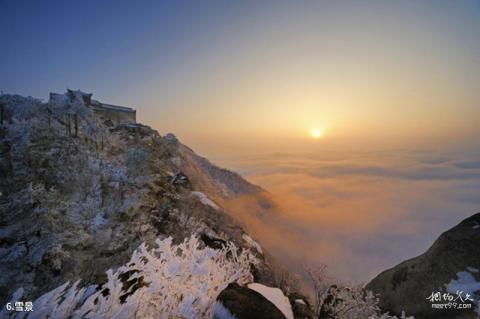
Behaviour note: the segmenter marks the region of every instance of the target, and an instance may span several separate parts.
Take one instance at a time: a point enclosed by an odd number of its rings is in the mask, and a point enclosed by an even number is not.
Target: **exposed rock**
[[[312,319],[314,318],[314,314],[311,306],[309,303],[308,298],[298,293],[293,293],[289,295],[289,300],[292,307],[293,312],[294,316],[295,319]]]
[[[437,304],[449,303],[441,300],[433,301],[428,300],[432,293],[441,292],[441,294],[448,292],[456,298],[457,296],[455,287],[459,287],[464,292],[463,299],[470,288],[473,305],[478,312],[480,293],[480,275],[478,271],[480,267],[480,213],[477,213],[441,235],[425,253],[415,258],[406,261],[389,270],[384,271],[369,283],[366,288],[380,295],[380,305],[383,309],[399,315],[402,310],[416,318],[478,318],[478,315],[471,310],[465,309],[458,310],[450,309],[432,309],[432,303]],[[462,302],[457,298],[456,303]],[[469,283],[464,281],[470,279]]]
[[[219,238],[215,238],[211,237],[204,233],[200,235],[200,240],[207,246],[214,249],[221,249],[226,246],[227,242],[226,241]]]
[[[188,187],[190,186],[190,182],[187,176],[181,172],[176,172],[171,178],[171,183],[174,185]]]
[[[221,292],[217,299],[218,302],[232,315],[239,319],[285,319],[285,317],[279,309],[272,303],[259,293],[251,289],[239,285],[235,283],[230,283],[228,287]],[[214,319],[223,319],[224,317],[220,316],[217,309],[214,315]]]
[[[259,293],[276,306],[283,314],[287,319],[294,319],[292,308],[289,300],[284,294],[282,290],[276,287],[269,286],[259,283],[254,282],[247,285],[248,288],[253,290]]]
[[[112,120],[108,119],[104,121],[103,124],[108,127],[112,127],[115,126],[115,125]]]

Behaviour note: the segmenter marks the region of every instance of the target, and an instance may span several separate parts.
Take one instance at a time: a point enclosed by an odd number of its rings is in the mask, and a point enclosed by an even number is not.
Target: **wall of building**
[[[103,108],[95,107],[93,111],[105,120],[110,119],[115,125],[122,124],[136,123],[136,113],[135,111],[131,112],[122,111]]]

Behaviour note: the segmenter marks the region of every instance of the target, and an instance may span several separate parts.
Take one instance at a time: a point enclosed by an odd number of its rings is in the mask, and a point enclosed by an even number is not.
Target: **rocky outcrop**
[[[480,294],[480,213],[477,213],[441,235],[425,253],[415,258],[406,261],[382,273],[372,280],[366,288],[380,295],[380,306],[385,310],[398,314],[403,310],[416,318],[478,318]],[[466,309],[438,309],[431,304],[447,304],[451,301],[445,293],[452,295],[456,303],[461,303],[468,293],[472,301],[465,301],[478,311]],[[459,293],[462,298],[458,298]]]
[[[314,317],[313,307],[310,304],[308,300],[304,295],[297,293],[293,293],[289,295],[289,299],[290,303],[292,306],[292,310],[294,314],[294,318],[297,319],[313,319]]]
[[[246,287],[243,287],[235,283],[230,283],[228,287],[221,292],[217,299],[217,303],[214,315],[214,319],[227,319],[229,313],[230,318],[245,319],[285,319],[285,317],[279,309],[272,303],[259,293]]]

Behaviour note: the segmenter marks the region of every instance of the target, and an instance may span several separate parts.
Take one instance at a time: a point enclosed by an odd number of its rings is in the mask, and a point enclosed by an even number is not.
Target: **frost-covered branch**
[[[371,292],[358,285],[349,287],[335,283],[327,274],[327,268],[324,264],[316,268],[306,268],[305,272],[313,287],[315,300],[314,307],[315,316],[320,319],[357,319],[361,318],[370,319],[400,319],[394,316],[392,316],[387,313],[381,313],[381,309],[378,305],[378,298]],[[407,317],[403,312],[401,319],[413,319],[413,317]]]
[[[212,316],[213,306],[218,295],[231,281],[245,284],[252,281],[251,265],[259,262],[248,250],[239,251],[235,245],[229,242],[224,248],[217,250],[207,247],[201,248],[198,238],[193,236],[178,245],[173,244],[171,237],[156,241],[157,248],[149,249],[144,243],[134,252],[129,262],[115,271],[107,270],[108,280],[104,285],[79,288],[77,282],[72,285],[68,282],[38,298],[34,303],[34,312],[27,318],[142,318],[146,317],[165,318],[177,317],[184,318],[208,318]]]

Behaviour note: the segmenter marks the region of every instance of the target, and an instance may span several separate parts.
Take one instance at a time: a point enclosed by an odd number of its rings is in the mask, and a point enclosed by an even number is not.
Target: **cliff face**
[[[199,238],[198,249],[223,249],[231,243],[238,249],[250,252],[257,262],[254,266],[258,275],[255,280],[269,285],[273,284],[271,273],[262,254],[252,242],[256,244],[222,208],[222,200],[247,194],[261,196],[262,190],[242,179],[239,175],[217,167],[182,144],[173,135],[161,136],[155,130],[140,124],[114,125],[95,114],[80,100],[43,103],[35,99],[3,94],[0,100],[4,107],[4,122],[0,128],[0,303],[5,303],[14,292],[21,288],[24,300],[32,300],[68,281],[73,282],[82,279],[78,286],[101,285],[108,281],[106,271],[127,263],[135,249],[143,243],[148,247],[155,247],[159,241],[172,237],[172,245],[177,245],[190,238]]]
[[[403,310],[417,318],[478,318],[479,311],[480,289],[480,213],[477,213],[441,235],[425,253],[415,258],[406,261],[380,274],[365,287],[380,295],[380,306],[384,309],[398,314]],[[456,303],[462,303],[468,293],[471,300],[464,303],[470,304],[472,309],[437,309],[431,304],[448,304],[449,300],[445,301],[444,292],[452,295]],[[431,300],[432,293],[441,292]]]

